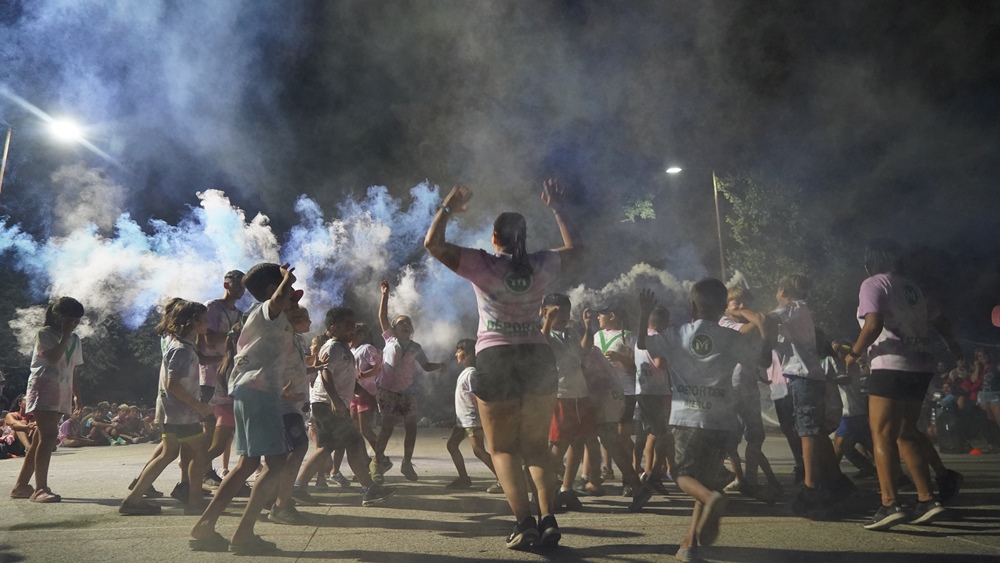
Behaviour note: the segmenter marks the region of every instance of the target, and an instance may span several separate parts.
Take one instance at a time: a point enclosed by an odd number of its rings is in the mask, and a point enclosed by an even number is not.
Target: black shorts
[[[334,413],[330,405],[326,403],[311,403],[312,423],[316,434],[317,446],[334,450],[353,447],[363,440],[357,425],[349,416]]]
[[[636,407],[637,403],[637,395],[624,395],[625,405],[625,410],[619,422],[621,424],[634,424],[635,420]]]
[[[284,438],[288,451],[290,452],[301,446],[307,446],[309,440],[302,415],[293,413],[283,415]]]
[[[866,380],[867,391],[870,396],[876,396],[896,400],[923,402],[934,373],[924,372],[910,372],[895,370],[873,369]]]
[[[557,369],[554,355],[548,344],[535,344],[531,345],[505,345],[486,348],[476,355],[476,371],[471,380],[473,393],[484,402],[495,402],[516,399],[526,395],[555,395],[558,388]]]
[[[638,395],[636,396],[639,407],[640,417],[645,431],[656,437],[664,436],[667,431],[667,424],[666,411],[672,396],[666,395]]]

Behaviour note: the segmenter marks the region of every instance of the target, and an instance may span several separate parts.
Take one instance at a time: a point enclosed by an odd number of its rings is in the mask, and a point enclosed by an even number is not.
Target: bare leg
[[[35,490],[48,488],[47,480],[52,451],[58,440],[58,422],[60,414],[54,411],[35,410],[33,414],[36,424],[31,443],[26,453],[17,481],[15,488],[24,488],[29,484],[31,477],[35,477]]]
[[[206,446],[206,438],[204,436],[181,445],[181,450],[182,458],[187,457],[189,466],[185,467],[190,485],[189,490],[188,507],[194,507],[201,506],[204,502],[204,498],[202,492],[202,481],[205,474],[207,466]],[[183,452],[187,450],[186,456]]]
[[[230,545],[239,545],[253,540],[255,523],[266,502],[275,495],[280,476],[286,465],[287,454],[265,456],[265,465],[251,490],[251,494],[237,528],[230,541]]]
[[[923,446],[917,434],[922,435],[916,428],[917,421],[920,415],[921,401],[906,401],[901,404],[902,418],[900,432],[897,442],[900,454],[906,464],[918,493],[918,501],[923,502],[929,500],[933,497],[930,481],[930,474],[928,464],[923,452]]]
[[[521,426],[521,399],[491,402],[487,402],[477,399],[486,437],[492,448],[492,458],[497,476],[514,516],[518,522],[531,515],[527,492],[527,485],[522,470],[519,430]]]
[[[143,496],[155,480],[170,463],[179,456],[180,446],[172,434],[170,438],[164,438],[161,443],[162,447],[158,448],[154,451],[154,456],[146,465],[142,471],[135,486],[123,500],[123,504],[134,504],[140,502]],[[198,494],[202,493],[200,487],[196,487]]]
[[[890,506],[897,499],[897,476],[899,469],[899,453],[897,443],[902,422],[902,414],[895,401],[874,395],[869,397],[869,421],[873,436],[875,463],[877,470],[883,506]]]
[[[383,421],[382,426],[378,435],[378,439],[375,451],[376,460],[381,464],[385,458],[385,450],[392,435],[395,427],[398,422],[398,417],[390,414],[383,414]]]
[[[234,469],[226,475],[205,511],[192,529],[191,534],[194,539],[208,539],[214,535],[216,523],[236,494],[260,465],[260,457],[252,457],[240,456]]]
[[[494,474],[496,474],[491,455],[486,448],[483,434],[477,430],[475,434],[470,437],[470,442],[473,448],[473,451],[477,458],[481,460]]]
[[[526,394],[522,399],[522,410],[520,422],[520,447],[523,459],[529,471],[538,494],[538,501],[542,518],[550,514],[556,494],[555,475],[551,468],[550,455],[548,449],[548,435],[550,423],[556,404],[555,394],[538,396]]]
[[[459,477],[464,478],[468,477],[467,470],[459,446],[465,438],[466,434],[465,429],[455,426],[452,431],[452,433],[447,442],[446,447],[450,455],[458,473]]]
[[[415,445],[417,430],[417,420],[415,412],[412,412],[404,418],[404,442],[403,463],[411,461]]]
[[[299,469],[308,450],[308,442],[305,442],[287,454],[287,462],[280,475],[277,487],[277,497],[273,507],[279,509],[283,509],[290,501],[296,479],[296,474]]]

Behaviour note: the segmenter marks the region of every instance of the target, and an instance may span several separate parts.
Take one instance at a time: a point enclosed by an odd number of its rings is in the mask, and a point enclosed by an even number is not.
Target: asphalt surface
[[[474,457],[466,441],[462,449],[476,488],[457,492],[443,488],[457,475],[444,445],[450,430],[421,428],[419,432],[414,462],[420,481],[408,483],[398,471],[403,429],[398,430],[388,450],[396,466],[386,474],[386,485],[398,487],[397,494],[379,507],[362,508],[358,486],[310,492],[324,504],[300,509],[308,517],[308,526],[288,526],[269,523],[263,515],[255,529],[261,536],[278,544],[279,551],[253,556],[255,561],[333,561],[449,563],[496,560],[625,562],[671,560],[688,527],[692,502],[670,484],[673,495],[654,497],[640,514],[627,513],[627,500],[608,487],[607,496],[583,499],[585,511],[558,515],[563,537],[560,547],[550,553],[514,552],[503,547],[514,521],[502,495],[489,495],[484,489],[494,482],[488,470]],[[964,561],[1000,561],[1000,490],[997,479],[1000,456],[944,456],[946,465],[965,474],[965,487],[941,520],[929,526],[901,525],[887,532],[865,531],[860,523],[878,504],[875,480],[860,481],[861,492],[845,503],[850,513],[838,521],[813,521],[791,515],[787,500],[771,505],[737,496],[732,497],[718,542],[700,553],[707,560],[753,562],[930,563]],[[155,501],[164,507],[161,516],[119,516],[117,509],[132,478],[138,474],[153,449],[152,444],[56,451],[52,460],[50,486],[65,499],[59,504],[40,504],[6,498],[21,464],[20,460],[0,460],[0,481],[6,488],[0,500],[0,561],[220,561],[239,557],[226,553],[198,553],[188,550],[189,531],[197,517],[184,515],[181,505],[169,497]],[[764,448],[789,493],[791,460],[783,441],[772,434]],[[218,523],[220,532],[228,537],[235,528],[244,501],[237,499]],[[175,463],[158,480],[155,487],[168,493],[180,475]]]

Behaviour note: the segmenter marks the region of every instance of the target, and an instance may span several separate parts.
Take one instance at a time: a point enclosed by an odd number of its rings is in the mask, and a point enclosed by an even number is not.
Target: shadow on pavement
[[[22,555],[12,552],[12,546],[4,544],[0,544],[0,563],[13,563],[22,561],[25,559]]]

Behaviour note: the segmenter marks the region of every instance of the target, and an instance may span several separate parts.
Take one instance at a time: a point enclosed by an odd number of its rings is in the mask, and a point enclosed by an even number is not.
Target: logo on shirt
[[[904,297],[908,304],[912,306],[916,305],[919,300],[919,294],[916,288],[910,285],[905,285],[903,291]]]
[[[516,294],[525,294],[531,289],[533,280],[531,275],[519,275],[513,272],[512,272],[503,277],[503,281],[504,285],[509,292]]]
[[[712,354],[714,347],[714,342],[711,336],[704,334],[697,334],[691,339],[690,348],[693,354],[700,359],[704,359]]]

